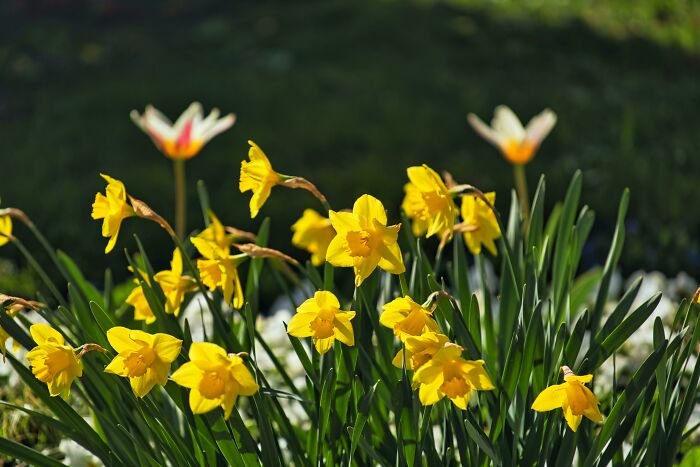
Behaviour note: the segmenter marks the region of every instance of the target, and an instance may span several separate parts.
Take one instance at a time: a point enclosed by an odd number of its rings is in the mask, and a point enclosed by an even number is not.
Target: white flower
[[[144,113],[140,114],[134,109],[130,114],[132,121],[151,137],[154,143],[163,154],[172,159],[181,160],[188,159],[196,155],[207,142],[215,136],[231,127],[235,122],[235,115],[231,113],[219,119],[220,112],[217,108],[213,109],[208,116],[204,118],[201,104],[194,102],[184,111],[174,124],[163,114],[151,105],[147,106]]]
[[[506,106],[503,105],[496,107],[490,128],[478,117],[471,112],[468,116],[468,121],[475,131],[501,151],[505,158],[514,164],[522,165],[530,161],[541,143],[555,125],[556,121],[556,115],[551,109],[546,109],[536,116],[524,128],[521,122],[511,109]]]
[[[95,467],[103,465],[101,461],[89,451],[74,441],[69,439],[62,439],[58,447],[58,448],[64,455],[63,463],[70,467]]]

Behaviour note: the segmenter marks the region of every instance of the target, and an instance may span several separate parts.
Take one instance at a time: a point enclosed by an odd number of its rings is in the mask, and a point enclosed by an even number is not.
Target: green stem
[[[530,208],[529,197],[525,170],[525,166],[521,164],[514,164],[513,166],[516,189],[520,203],[524,225],[528,224]]]
[[[186,219],[186,187],[185,164],[185,160],[173,160],[174,174],[175,196],[175,213],[176,233],[179,239],[185,239]]]
[[[67,302],[43,268],[39,264],[19,239],[15,237],[12,241],[15,245],[25,257],[32,267],[37,273],[45,284],[58,303],[67,308],[70,308]]]

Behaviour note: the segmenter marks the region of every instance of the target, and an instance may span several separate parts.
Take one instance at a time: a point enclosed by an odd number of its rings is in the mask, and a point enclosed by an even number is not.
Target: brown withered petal
[[[225,231],[237,238],[245,239],[254,242],[258,239],[254,233],[253,233],[238,229],[230,226],[226,226]]]
[[[128,196],[135,213],[139,217],[144,218],[155,222],[165,229],[171,236],[175,236],[175,232],[166,220],[161,216],[157,213],[144,202],[129,195]]]
[[[299,264],[297,260],[277,250],[256,245],[252,243],[246,243],[244,244],[232,244],[239,250],[249,256],[254,257],[273,258],[282,260],[294,264]]]
[[[316,186],[307,180],[301,177],[292,177],[285,180],[281,185],[290,188],[294,188],[303,189],[313,194],[321,203],[325,204],[327,201],[326,197],[316,188]]]
[[[8,295],[0,293],[0,305],[9,302],[13,302],[11,306],[19,305],[23,308],[27,308],[36,311],[46,307],[46,305],[36,301],[27,300],[22,298]]]

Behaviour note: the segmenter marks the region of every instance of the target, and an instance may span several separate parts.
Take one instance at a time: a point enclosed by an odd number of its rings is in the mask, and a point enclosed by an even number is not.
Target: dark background
[[[0,193],[3,205],[24,209],[58,247],[66,251],[97,282],[108,266],[119,279],[127,276],[123,247],[135,251],[132,233],[140,235],[157,267],[165,267],[172,251],[165,235],[155,224],[129,219],[114,252],[106,257],[99,223],[89,219],[94,193],[104,188],[100,171],[125,181],[128,191],[172,220],[172,165],[129,120],[129,111],[152,103],[173,119],[193,100],[239,115],[236,126],[213,140],[188,166],[190,229],[202,226],[194,181],[205,180],[215,211],[226,224],[255,231],[265,216],[272,217],[272,246],[306,257],[290,245],[290,226],[306,206],[317,207],[314,198],[303,192],[277,188],[255,222],[248,219],[249,194],[238,193],[238,172],[250,138],[264,149],[278,172],[303,176],[313,181],[337,209],[347,207],[365,191],[382,199],[396,222],[407,166],[426,162],[437,170],[447,169],[458,179],[498,193],[498,208],[507,211],[513,174],[507,162],[468,127],[465,117],[471,110],[488,121],[496,104],[508,104],[525,120],[549,106],[558,114],[559,122],[527,169],[531,192],[541,172],[547,176],[548,207],[561,198],[576,168],[584,172],[583,201],[597,212],[596,224],[583,264],[603,262],[610,241],[618,199],[624,187],[632,188],[627,240],[621,263],[626,271],[659,269],[674,276],[680,269],[700,277],[700,219],[696,201],[700,161],[700,39],[700,7],[684,1],[592,1],[581,7],[565,1],[521,2],[506,0],[495,6],[483,1],[432,2],[378,1],[258,2],[12,1],[0,5]],[[0,249],[0,255],[24,264],[14,247]],[[15,232],[36,249],[23,226]]]

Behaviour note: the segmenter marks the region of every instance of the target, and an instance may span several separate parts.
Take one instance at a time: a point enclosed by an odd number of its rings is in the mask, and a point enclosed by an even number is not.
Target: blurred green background
[[[700,164],[700,4],[691,0],[664,1],[464,0],[451,2],[331,0],[313,2],[265,1],[37,1],[5,0],[0,7],[0,194],[3,206],[16,206],[26,211],[58,247],[68,252],[98,282],[107,266],[121,279],[127,275],[123,249],[136,250],[131,234],[138,233],[158,267],[164,267],[171,254],[169,239],[153,224],[129,219],[114,252],[105,257],[99,223],[89,219],[94,193],[104,188],[100,171],[125,181],[128,191],[172,220],[172,165],[129,120],[129,111],[151,103],[174,119],[193,99],[238,115],[237,125],[211,142],[188,166],[190,229],[202,226],[194,181],[205,180],[215,210],[226,224],[254,231],[266,215],[272,217],[272,245],[304,259],[305,255],[289,245],[291,223],[316,201],[305,192],[276,189],[256,221],[248,219],[248,195],[237,192],[238,171],[250,138],[264,149],[279,172],[307,177],[327,195],[335,208],[347,207],[365,191],[382,199],[397,221],[406,166],[423,163],[451,171],[455,178],[498,193],[498,207],[508,209],[512,175],[510,165],[467,126],[465,115],[471,111],[490,121],[494,106],[507,103],[526,121],[547,106],[558,112],[559,122],[527,170],[532,191],[541,172],[547,176],[548,205],[562,198],[572,173],[579,168],[585,173],[583,200],[597,212],[596,226],[584,257],[587,265],[602,261],[610,241],[619,196],[626,185],[633,190],[623,262],[625,269],[659,269],[673,275],[681,269],[700,277],[700,219],[695,201]],[[14,247],[5,247],[0,254],[21,261]],[[28,231],[18,226],[17,234],[29,240]]]

